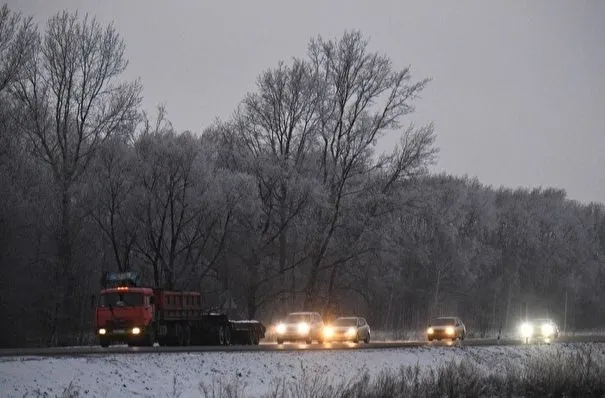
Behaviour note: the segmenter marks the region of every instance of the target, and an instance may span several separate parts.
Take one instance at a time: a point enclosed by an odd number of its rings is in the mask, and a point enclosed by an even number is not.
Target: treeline
[[[162,107],[153,116],[141,112],[142,84],[124,81],[121,76],[126,67],[125,45],[113,27],[100,25],[94,18],[62,12],[51,18],[43,29],[3,6],[0,15],[0,315],[4,325],[0,333],[0,346],[73,344],[89,338],[92,327],[91,296],[98,292],[101,273],[107,270],[138,270],[149,285],[202,291],[207,305],[219,307],[235,318],[256,318],[268,323],[289,310],[319,310],[325,315],[358,313],[367,317],[374,329],[395,330],[420,328],[431,315],[456,313],[476,331],[513,327],[524,314],[553,316],[569,329],[601,327],[605,313],[605,208],[600,204],[583,205],[567,199],[564,191],[554,189],[496,190],[473,179],[427,173],[438,154],[433,126],[409,126],[405,119],[428,80],[413,80],[409,68],[397,70],[386,56],[372,51],[359,32],[347,32],[338,40],[311,39],[306,55],[260,73],[255,91],[246,95],[230,120],[213,122],[200,134],[175,131]],[[375,154],[376,141],[390,135],[401,137],[390,154]]]

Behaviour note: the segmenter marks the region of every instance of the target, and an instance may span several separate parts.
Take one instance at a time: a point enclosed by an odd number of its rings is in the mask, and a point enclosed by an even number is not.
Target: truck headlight
[[[137,335],[141,333],[141,329],[139,327],[136,327],[132,328],[131,332],[133,335]]]
[[[302,322],[297,325],[297,330],[300,335],[304,335],[308,334],[310,330],[310,326],[308,323]]]
[[[524,322],[526,323],[521,324],[520,328],[519,328],[521,336],[524,338],[528,338],[532,336],[533,334],[533,327],[530,323]]]
[[[446,334],[450,336],[454,335],[455,331],[455,329],[453,327],[449,326],[445,329]]]
[[[356,329],[352,327],[348,328],[346,332],[347,336],[352,337],[356,335]]]
[[[542,325],[541,329],[543,336],[548,337],[554,334],[554,329],[552,325],[547,323],[546,323]]]
[[[328,339],[333,337],[334,333],[334,331],[333,327],[329,326],[326,326],[323,331],[323,333],[324,337]]]
[[[430,326],[427,330],[427,334],[432,335],[430,334],[434,334],[434,329],[431,327]]]
[[[105,335],[106,333],[106,329],[102,328],[101,327],[98,331],[99,335]]]
[[[280,323],[276,326],[276,330],[277,334],[284,334],[286,331],[286,325],[282,323]]]

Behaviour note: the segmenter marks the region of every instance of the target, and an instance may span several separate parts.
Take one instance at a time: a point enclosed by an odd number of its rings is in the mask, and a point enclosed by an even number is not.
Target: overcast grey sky
[[[230,1],[183,0],[177,1],[145,0],[8,0],[9,8],[34,16],[39,23],[63,9],[92,13],[102,22],[114,22],[127,45],[128,78],[140,77],[144,85],[144,107],[152,112],[158,103],[166,103],[169,117],[178,130],[201,131],[217,117],[227,119],[246,92],[254,88],[255,80],[260,72],[294,56],[304,57],[309,39],[319,34],[326,38],[338,38],[347,29],[359,29],[370,41],[370,49],[387,54],[398,68],[411,65],[415,78],[433,77],[433,81],[425,91],[413,119],[417,123],[435,121],[441,153],[434,171],[478,177],[481,182],[496,187],[563,187],[572,200],[605,202],[605,23],[605,0],[591,0],[411,1],[246,0]],[[380,143],[380,149],[388,149],[397,139],[391,138]]]

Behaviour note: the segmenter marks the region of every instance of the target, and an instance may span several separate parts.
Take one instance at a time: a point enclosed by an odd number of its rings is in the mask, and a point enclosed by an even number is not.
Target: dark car
[[[371,334],[370,328],[366,320],[362,317],[339,317],[330,324],[325,327],[324,328],[323,336],[325,341],[351,341],[356,343],[363,340],[366,344],[370,342]]]
[[[460,340],[464,340],[466,333],[466,328],[462,321],[457,317],[438,317],[431,320],[426,331],[428,341],[430,342],[434,340],[448,340],[452,341]]]

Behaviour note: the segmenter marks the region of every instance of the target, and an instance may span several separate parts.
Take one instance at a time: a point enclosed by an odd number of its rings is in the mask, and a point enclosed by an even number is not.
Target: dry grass
[[[382,372],[373,377],[366,372],[346,382],[335,382],[322,375],[308,374],[303,366],[300,379],[274,380],[265,398],[370,398],[403,397],[531,397],[539,396],[558,397],[605,397],[605,351],[592,345],[579,346],[573,351],[557,350],[531,357],[520,366],[505,362],[498,372],[487,370],[468,360],[452,361],[435,368],[422,369],[418,366],[403,367],[397,371]],[[229,382],[219,379],[208,384],[200,383],[198,396],[208,398],[241,398],[248,397],[245,384]],[[70,383],[61,394],[53,395],[36,391],[25,396],[74,398],[89,395]],[[173,397],[183,396],[175,378],[173,382]]]
[[[523,368],[507,365],[504,371],[496,374],[486,371],[470,361],[450,362],[437,368],[424,370],[417,366],[401,368],[398,372],[383,372],[373,378],[367,373],[346,383],[334,384],[321,377],[276,385],[267,397],[305,398],[309,397],[328,398],[437,397],[533,397],[537,396],[560,397],[605,397],[605,361],[602,353],[595,352],[593,347],[587,346],[570,353],[556,352],[545,354],[529,359]]]

